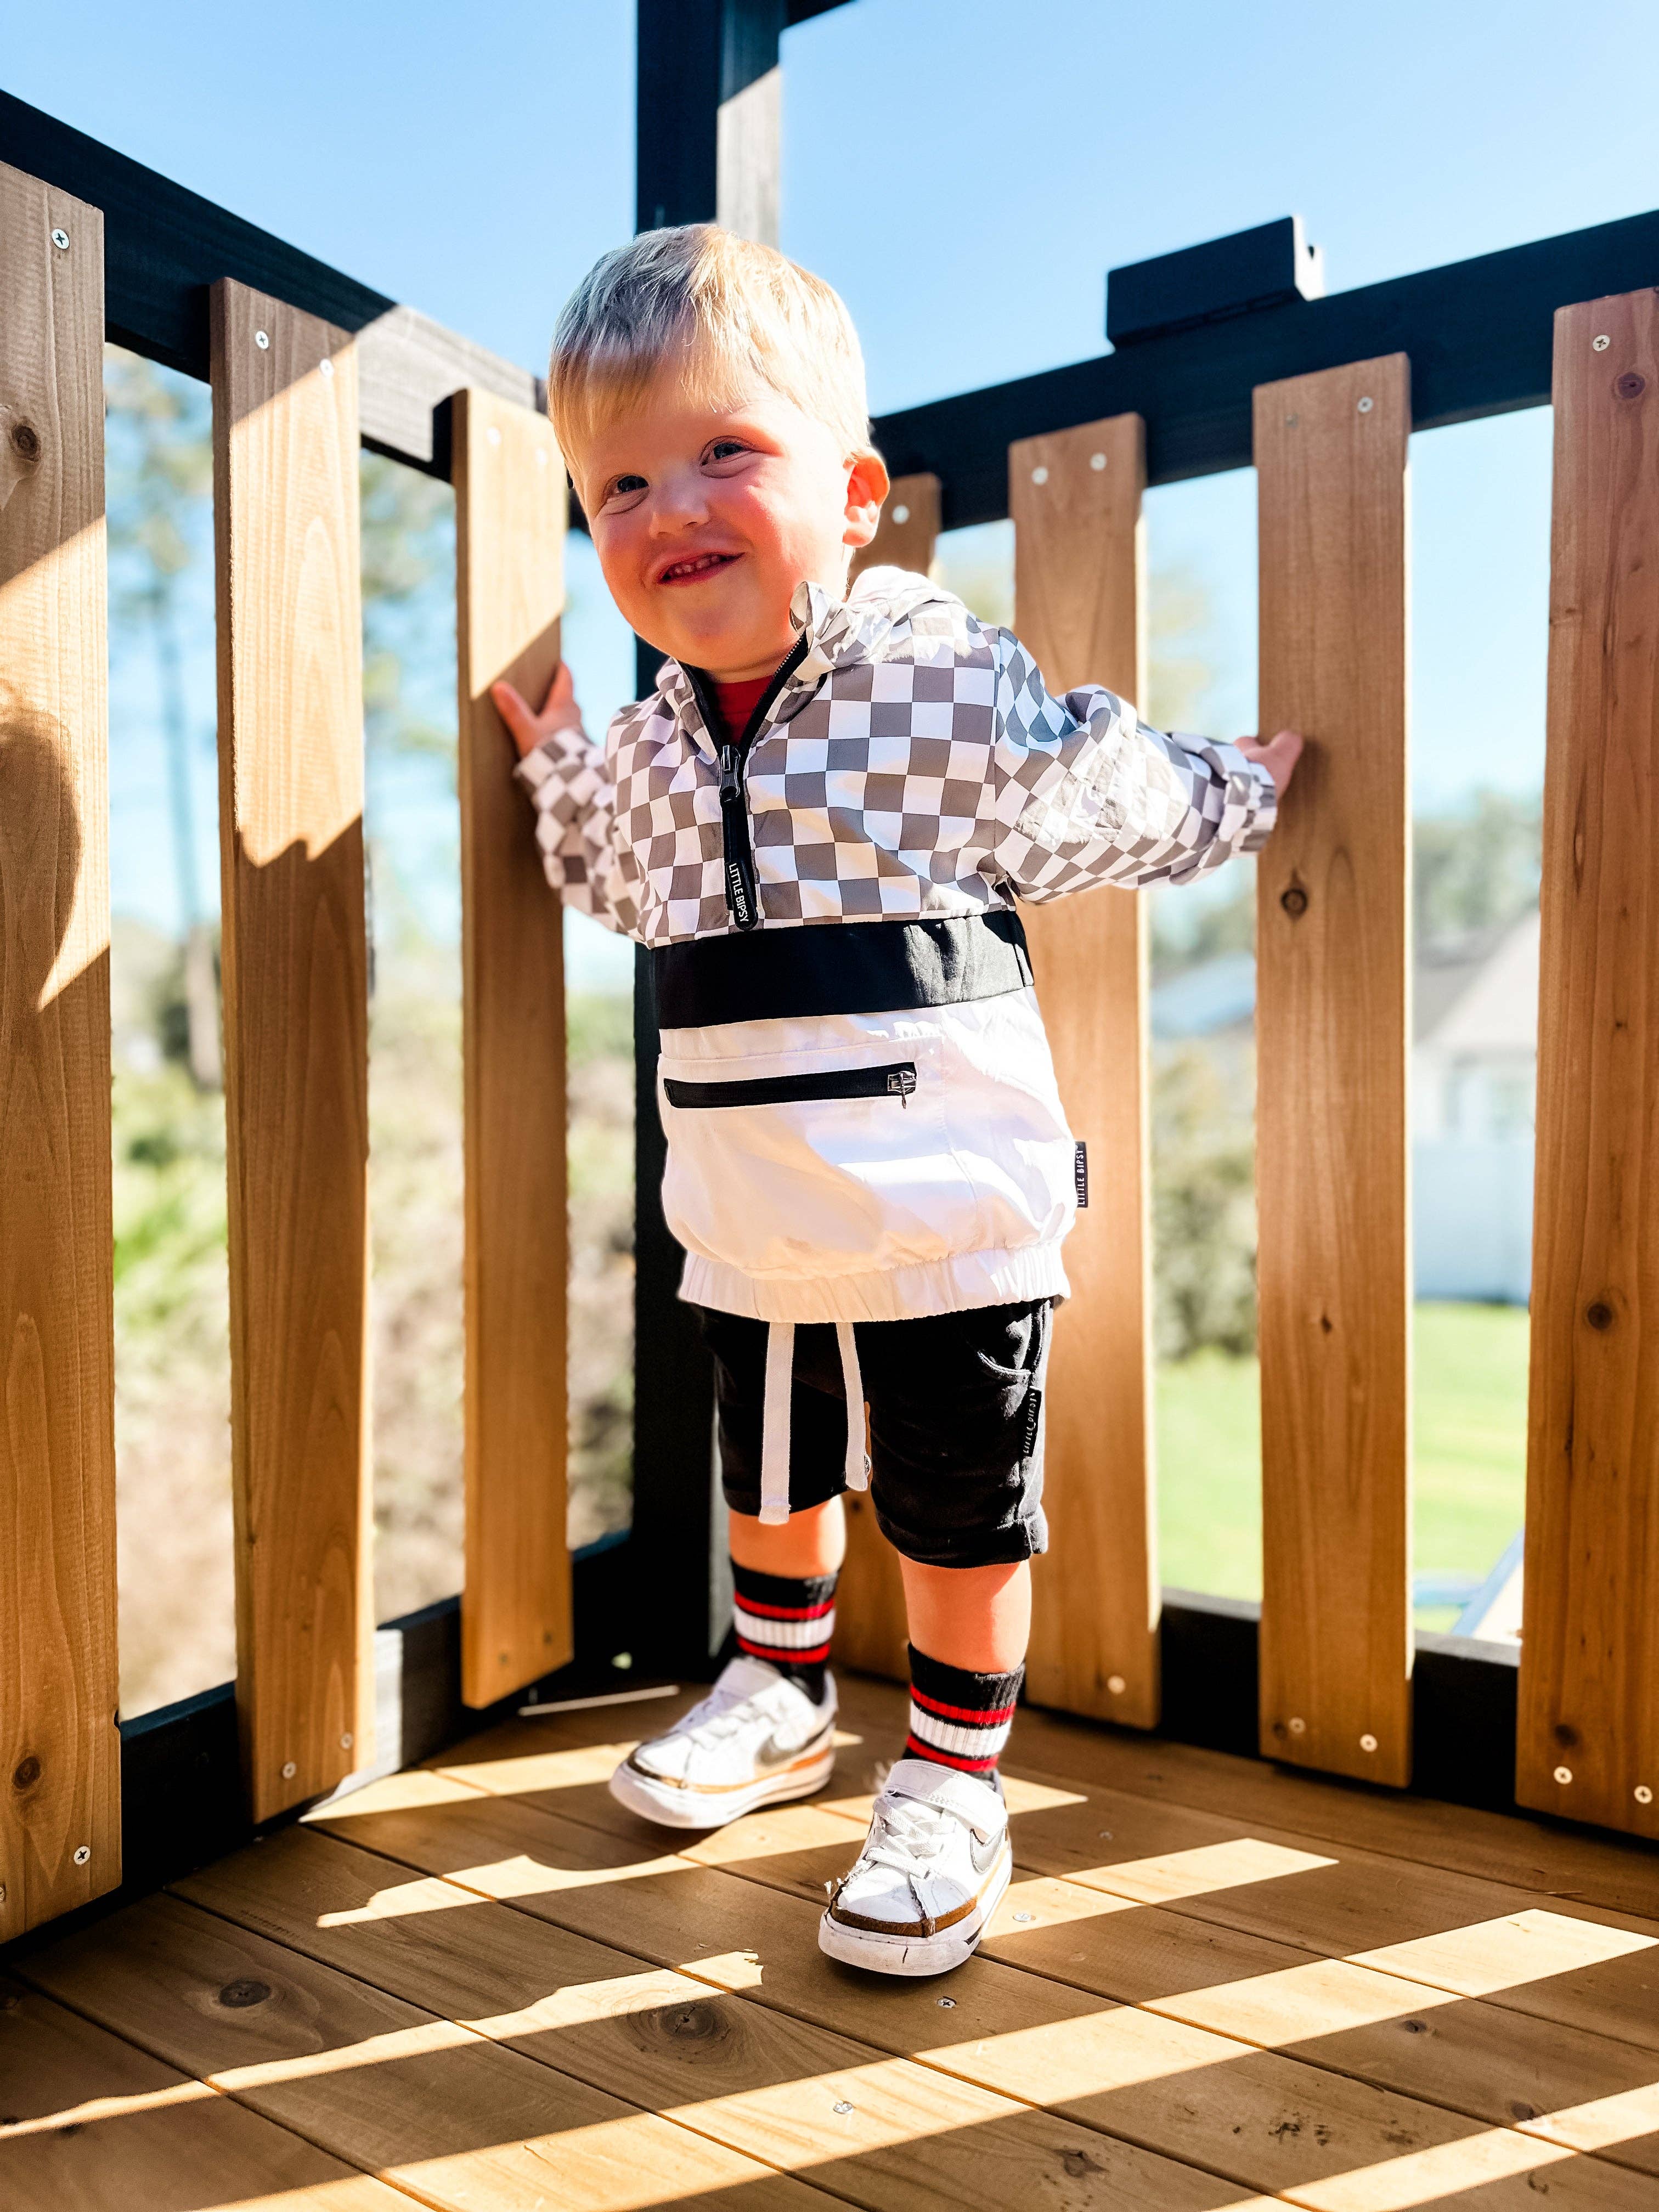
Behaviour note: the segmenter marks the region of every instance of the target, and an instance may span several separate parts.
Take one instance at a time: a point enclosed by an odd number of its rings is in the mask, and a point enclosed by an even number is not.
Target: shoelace
[[[868,1863],[905,1874],[917,1859],[927,1863],[937,1857],[950,1839],[957,1817],[922,1801],[908,1798],[897,1798],[878,1808],[879,1832],[867,1842],[864,1856]]]
[[[717,1692],[700,1702],[684,1717],[679,1726],[684,1733],[700,1735],[711,1741],[722,1740],[736,1733],[748,1717],[756,1717],[751,1698],[734,1698],[728,1692]]]

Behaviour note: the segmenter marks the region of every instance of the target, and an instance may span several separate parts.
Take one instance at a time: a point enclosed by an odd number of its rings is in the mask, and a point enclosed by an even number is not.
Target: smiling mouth
[[[672,562],[661,571],[657,580],[659,584],[685,584],[701,580],[729,565],[739,556],[734,554],[709,552]]]

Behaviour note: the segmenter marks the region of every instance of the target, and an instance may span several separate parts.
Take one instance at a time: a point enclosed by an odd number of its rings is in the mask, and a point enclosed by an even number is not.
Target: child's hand
[[[561,660],[539,713],[533,711],[512,684],[503,679],[491,685],[491,698],[513,738],[520,758],[526,757],[559,731],[582,729],[581,717],[574,698],[573,678],[568,665]]]
[[[1281,798],[1290,781],[1304,744],[1302,735],[1294,730],[1283,729],[1265,744],[1255,738],[1240,738],[1237,749],[1248,758],[1266,767]]]

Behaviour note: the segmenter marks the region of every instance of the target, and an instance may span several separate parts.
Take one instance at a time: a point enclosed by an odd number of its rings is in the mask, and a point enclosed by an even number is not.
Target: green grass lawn
[[[1486,1575],[1522,1523],[1528,1317],[1522,1309],[1427,1303],[1416,1308],[1414,1401],[1415,1478],[1413,1570]],[[1208,1351],[1160,1369],[1157,1391],[1162,1581],[1169,1584],[1224,1595],[1255,1597],[1261,1591],[1260,1428],[1257,1362]],[[1419,1612],[1419,1626],[1449,1627],[1452,1613],[1442,1608]]]

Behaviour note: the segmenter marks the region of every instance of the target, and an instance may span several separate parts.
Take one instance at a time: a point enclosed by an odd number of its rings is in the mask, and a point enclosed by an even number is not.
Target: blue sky
[[[860,0],[787,36],[783,245],[841,288],[862,330],[877,411],[1100,351],[1105,269],[1296,209],[1324,250],[1334,290],[1646,209],[1659,199],[1652,89],[1659,73],[1659,9],[1610,0],[1590,10],[1531,0],[1397,0],[1387,9],[1169,0],[1159,10],[1073,0]],[[58,0],[50,10],[12,11],[0,71],[5,87],[519,361],[539,365],[556,307],[595,255],[632,226],[633,9],[628,0],[485,0],[464,10],[413,0],[288,0],[278,17],[208,5]],[[1420,805],[1443,806],[1481,781],[1533,788],[1541,770],[1549,424],[1537,413],[1414,440],[1414,779]],[[1234,732],[1254,720],[1254,515],[1248,477],[1166,489],[1150,501],[1152,566],[1180,564],[1210,591],[1212,725]],[[629,678],[624,647],[583,565],[569,651],[591,709],[614,706]],[[155,837],[125,836],[117,819],[116,884],[142,905]],[[135,757],[131,824],[143,817]]]

